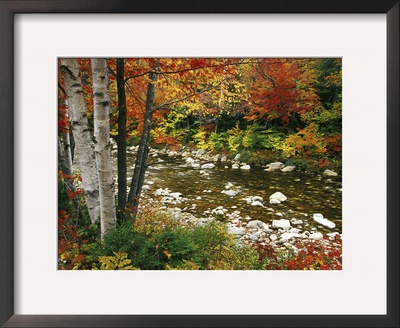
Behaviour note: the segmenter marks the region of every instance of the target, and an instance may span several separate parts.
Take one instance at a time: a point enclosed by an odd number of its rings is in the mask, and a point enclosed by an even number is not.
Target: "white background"
[[[15,245],[15,314],[386,314],[386,30],[386,15],[120,15],[53,15],[25,14],[15,16],[15,106],[15,153],[16,198]],[[343,270],[336,272],[229,271],[215,272],[99,271],[63,272],[57,271],[57,57],[87,57],[96,56],[115,57],[187,57],[277,57],[343,57],[343,160]]]

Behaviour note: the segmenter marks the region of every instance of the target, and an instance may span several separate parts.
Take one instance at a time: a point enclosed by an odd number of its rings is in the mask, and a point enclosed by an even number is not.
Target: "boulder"
[[[270,203],[272,202],[270,201],[274,199],[280,201],[278,202],[283,202],[287,200],[287,198],[283,193],[279,192],[276,192],[269,197]]]
[[[284,167],[284,164],[280,162],[276,162],[268,164],[267,165],[267,169],[266,167],[265,171],[273,171],[281,169]]]
[[[239,169],[246,170],[250,170],[251,166],[250,168],[250,165],[244,165],[239,167],[241,168]]]
[[[286,219],[281,219],[279,220],[273,220],[272,225],[273,228],[276,228],[289,229],[291,228],[290,221]]]
[[[313,215],[313,220],[318,223],[331,229],[335,228],[336,224],[331,221],[328,221],[330,220],[324,218],[322,214],[318,213],[314,214]]]
[[[300,238],[301,236],[301,235],[297,233],[287,232],[285,233],[284,233],[279,237],[284,240],[288,240],[292,238]]]
[[[310,239],[316,240],[320,240],[323,239],[323,234],[320,232],[315,232],[311,234],[307,237]]]
[[[215,164],[211,163],[206,163],[200,166],[202,167],[199,168],[204,169],[213,169],[215,166]]]
[[[233,226],[234,227],[228,227],[228,233],[236,235],[244,235],[245,233],[245,229],[241,227],[237,227]]]
[[[277,240],[278,238],[275,234],[271,234],[269,237],[270,240],[273,241]]]
[[[263,207],[264,206],[263,203],[257,200],[255,202],[254,200],[251,204],[251,206],[259,206]]]
[[[280,204],[281,202],[277,199],[270,199],[269,203],[270,201],[270,204],[274,205],[275,204]]]
[[[214,156],[210,159],[214,162],[217,162],[219,160],[219,156],[221,155],[219,155],[218,154]]]
[[[238,154],[234,157],[234,161],[239,161],[240,159],[240,154]]]
[[[338,173],[335,172],[328,169],[327,169],[323,172],[323,176],[328,177],[334,177],[338,176]]]
[[[296,167],[294,166],[287,166],[283,168],[280,170],[283,172],[289,172],[294,171]]]
[[[239,165],[237,164],[233,164],[232,167],[232,169],[239,169]]]
[[[234,190],[224,190],[220,193],[223,193],[229,196],[236,196],[238,193],[238,191]]]
[[[252,220],[254,221],[250,221],[247,225],[247,228],[254,229],[263,229],[265,224],[265,223],[260,220]]]
[[[198,149],[196,153],[196,157],[198,157],[206,154],[206,150],[202,149]]]

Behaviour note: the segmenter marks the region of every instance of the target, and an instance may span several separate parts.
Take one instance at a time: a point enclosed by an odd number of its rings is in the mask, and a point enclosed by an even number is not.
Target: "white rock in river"
[[[225,189],[229,189],[234,186],[233,185],[231,182],[229,182],[225,185]]]
[[[276,199],[280,201],[278,202],[283,202],[287,200],[287,198],[283,193],[279,192],[276,192],[269,197],[270,202],[270,204],[272,199]]]
[[[238,154],[234,157],[234,161],[239,161],[240,157],[240,154]]]
[[[274,171],[280,169],[284,167],[284,164],[280,162],[276,162],[268,164],[267,165],[267,169],[266,167],[265,171]]]
[[[236,196],[238,193],[238,191],[234,190],[224,190],[220,193],[223,193],[229,196]]]
[[[283,233],[281,236],[282,239],[287,240],[291,239],[292,238],[300,238],[301,236],[300,234],[296,233],[286,232],[288,233]]]
[[[232,167],[232,169],[239,169],[239,165],[237,164],[233,164]]]
[[[323,239],[323,236],[321,232],[316,232],[311,234],[310,234],[308,238],[311,239],[315,240],[319,240]]]
[[[335,172],[328,169],[327,169],[323,172],[323,176],[330,177],[334,177],[338,176],[338,173]]]
[[[259,206],[263,207],[264,206],[263,203],[259,202],[261,201],[255,200],[257,201],[253,201],[251,204],[251,206]]]
[[[268,202],[271,202],[269,203],[273,205],[276,204],[280,204],[281,202],[277,199],[272,199]]]
[[[211,163],[207,163],[202,165],[201,164],[201,169],[211,169],[215,167],[215,164]]]
[[[272,225],[273,228],[277,228],[288,229],[291,227],[290,222],[289,220],[285,219],[282,219],[278,220],[273,220]]]
[[[246,170],[250,170],[251,166],[250,168],[250,165],[244,165],[239,167],[241,168],[239,169]]]
[[[283,168],[280,170],[283,172],[290,172],[295,170],[295,166],[287,166]]]
[[[264,228],[264,222],[263,222],[260,220],[252,220],[254,221],[250,221],[247,225],[247,228],[256,229],[260,229]]]
[[[290,220],[292,224],[296,225],[303,224],[303,221],[302,220],[298,220],[295,218],[293,218]]]
[[[236,235],[244,235],[245,233],[245,229],[241,227],[237,227],[233,226],[235,227],[228,227],[228,233]]]
[[[335,228],[336,224],[331,221],[328,221],[330,220],[324,218],[322,214],[318,213],[314,214],[313,215],[313,220],[318,223],[331,229]]]

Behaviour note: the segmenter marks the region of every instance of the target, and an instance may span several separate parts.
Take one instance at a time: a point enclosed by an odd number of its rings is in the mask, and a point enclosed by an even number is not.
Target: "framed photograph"
[[[395,0],[329,1],[292,0],[211,2],[174,0],[169,2],[101,1],[0,1],[1,74],[0,101],[1,196],[0,209],[0,324],[5,327],[34,327],[57,326],[80,327],[195,327],[317,327],[399,327],[399,208],[399,2]],[[286,195],[270,200],[261,217],[250,218],[236,203],[229,203],[228,232],[258,246],[276,243],[297,253],[299,245],[288,239],[315,237],[314,247],[323,236],[341,249],[328,249],[307,248],[306,254],[313,254],[313,262],[300,265],[284,252],[264,262],[259,247],[257,257],[244,246],[239,247],[242,257],[225,247],[227,263],[220,253],[217,261],[198,243],[193,253],[188,245],[199,237],[181,232],[175,237],[187,246],[187,256],[175,262],[174,246],[161,229],[150,238],[151,245],[139,250],[135,245],[146,232],[146,220],[157,216],[150,205],[148,214],[137,214],[135,208],[115,202],[119,216],[138,215],[144,222],[125,251],[101,253],[93,245],[112,245],[103,241],[112,229],[101,213],[98,226],[93,209],[79,189],[81,178],[85,182],[83,165],[76,176],[60,164],[60,153],[70,142],[62,137],[63,129],[72,129],[76,146],[85,133],[72,126],[80,124],[71,93],[100,97],[102,67],[108,69],[110,99],[92,103],[104,105],[113,130],[117,128],[117,104],[120,63],[137,79],[124,75],[132,107],[145,113],[152,98],[157,105],[159,127],[150,137],[169,142],[168,152],[151,147],[149,158],[154,162],[151,183],[145,184],[147,192],[160,197],[174,219],[194,220],[196,207],[206,214],[205,199],[218,205],[207,193],[207,185],[198,187],[189,205],[183,203],[181,194],[167,188],[191,183],[181,177],[179,182],[160,169],[166,159],[176,155],[177,141],[189,140],[181,169],[209,181],[217,178],[223,195],[235,202],[237,194],[250,193],[247,183],[257,160],[270,159],[262,169],[272,176],[272,153],[278,149],[287,161],[278,168],[317,167],[320,173],[306,183],[316,194],[288,192],[292,208],[286,208]],[[124,133],[128,147],[124,153],[139,152],[147,120],[128,113],[128,131]],[[320,208],[330,208],[329,221],[320,214],[311,214],[306,235],[297,217],[305,212],[301,199]],[[121,144],[103,140],[98,131],[101,118],[88,116],[95,132],[90,141],[100,147],[102,143],[116,155]],[[74,211],[86,233],[66,229],[70,211]],[[264,184],[257,179],[255,190],[268,189],[268,196],[282,182],[266,179]],[[262,197],[252,196],[244,202],[248,209],[266,205]],[[201,145],[213,154],[226,152],[227,162],[198,153]],[[224,181],[228,170],[240,173],[240,184]],[[79,234],[79,247],[85,247],[87,261],[70,246]],[[228,212],[214,206],[209,217],[226,217]],[[232,152],[243,147],[252,151],[240,160]],[[130,248],[147,260],[131,263]],[[80,205],[71,210],[79,196],[88,208],[79,215]],[[301,180],[295,172],[281,173],[294,179],[288,190]],[[212,236],[215,230],[198,229],[199,236]],[[98,238],[89,249],[82,239]],[[337,182],[333,172],[321,173],[326,168],[340,171]],[[119,268],[140,270],[114,271],[117,259]],[[160,92],[151,98],[157,81]],[[103,165],[108,157],[99,158],[96,165]],[[80,74],[74,75],[74,65],[79,65]],[[71,121],[62,119],[64,114],[75,118]],[[165,182],[161,189],[153,180]],[[143,133],[134,132],[143,123]],[[128,194],[128,205],[136,198]],[[293,224],[293,230],[280,225]],[[288,83],[295,76],[296,85]]]

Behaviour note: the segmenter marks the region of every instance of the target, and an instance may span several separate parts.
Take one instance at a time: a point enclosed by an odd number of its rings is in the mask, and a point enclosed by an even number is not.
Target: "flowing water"
[[[222,205],[228,212],[239,211],[242,217],[249,216],[253,219],[258,219],[270,224],[273,219],[281,219],[277,216],[278,212],[283,214],[283,218],[289,219],[293,218],[300,219],[308,218],[311,226],[326,232],[342,232],[342,188],[340,176],[327,178],[300,172],[283,172],[279,170],[267,173],[264,168],[253,167],[249,170],[231,169],[231,163],[213,162],[216,166],[212,169],[195,169],[185,163],[185,159],[180,156],[171,156],[159,154],[149,158],[146,174],[144,195],[154,198],[154,192],[160,188],[167,188],[173,192],[180,192],[184,201],[180,204],[167,206],[172,207],[178,207],[199,217],[204,216],[204,212],[212,210]],[[313,213],[320,213],[327,219],[335,223],[336,227],[332,229],[325,228],[313,222],[311,218]],[[278,191],[282,193],[289,199],[282,203],[277,205],[269,205],[269,196]],[[261,196],[264,201],[264,207],[250,205],[243,199],[250,196]],[[128,176],[132,175],[133,169],[134,155],[128,154]],[[232,187],[228,188],[238,191],[237,195],[231,197],[223,192],[229,182]]]

